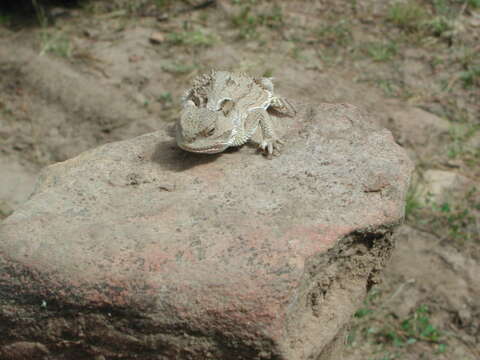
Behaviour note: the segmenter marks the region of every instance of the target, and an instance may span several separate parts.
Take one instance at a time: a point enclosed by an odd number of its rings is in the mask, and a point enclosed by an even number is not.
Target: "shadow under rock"
[[[191,153],[183,150],[178,147],[174,140],[167,141],[163,141],[157,144],[151,160],[167,170],[179,172],[187,170],[196,166],[208,163],[216,160],[222,154],[201,154]]]
[[[162,141],[156,145],[154,152],[151,159],[154,162],[158,164],[163,168],[172,171],[181,172],[202,164],[206,164],[214,161],[223,155],[236,152],[243,147],[241,146],[228,148],[222,152],[217,154],[204,154],[188,152],[178,147],[175,138],[175,126],[172,126],[166,129],[167,136],[171,137],[171,140]],[[254,146],[253,144],[247,143],[246,146]]]

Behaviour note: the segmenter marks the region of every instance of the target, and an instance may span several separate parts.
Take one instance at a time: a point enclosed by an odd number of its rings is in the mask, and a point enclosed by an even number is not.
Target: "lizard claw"
[[[269,139],[267,140],[263,140],[261,144],[260,143],[260,148],[266,155],[270,157],[274,154],[274,151],[279,152],[281,148],[281,147],[284,143],[282,140],[278,139]]]

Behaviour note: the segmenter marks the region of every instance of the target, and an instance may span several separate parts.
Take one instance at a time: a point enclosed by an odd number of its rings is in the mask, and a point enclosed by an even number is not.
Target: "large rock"
[[[281,156],[268,160],[249,147],[215,156],[189,154],[178,150],[167,130],[103,146],[44,169],[30,199],[0,225],[0,348],[4,358],[20,359],[26,356],[52,359],[107,358],[126,359],[336,359],[346,325],[392,250],[390,235],[403,218],[404,200],[412,167],[411,163],[387,130],[377,129],[369,118],[352,106],[325,104],[314,108],[303,108],[295,120],[282,119],[287,144]]]

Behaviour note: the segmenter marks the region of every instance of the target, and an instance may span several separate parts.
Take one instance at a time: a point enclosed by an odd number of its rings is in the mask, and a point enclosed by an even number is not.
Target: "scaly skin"
[[[183,99],[183,107],[180,120],[177,125],[177,144],[183,149],[191,152],[204,153],[220,153],[229,147],[242,145],[250,140],[260,126],[262,138],[260,148],[269,155],[279,150],[282,141],[278,138],[267,110],[271,110],[279,115],[288,116],[295,116],[295,109],[284,99],[274,96],[272,79],[266,78],[256,79],[243,74],[236,74],[224,71],[213,71],[209,74],[201,75],[194,80],[192,88],[187,91]]]

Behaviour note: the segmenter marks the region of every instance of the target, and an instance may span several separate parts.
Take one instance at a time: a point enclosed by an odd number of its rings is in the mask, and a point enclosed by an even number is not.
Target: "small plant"
[[[273,69],[269,68],[270,69],[266,69],[263,73],[262,76],[265,77],[269,78],[273,76]]]
[[[32,4],[35,10],[36,15],[39,25],[44,28],[49,24],[48,16],[47,15],[44,7],[40,4],[39,4],[38,0],[32,0]]]
[[[366,308],[361,308],[357,310],[354,315],[357,318],[362,318],[372,313],[373,311],[372,309]]]
[[[251,7],[257,2],[252,0],[243,2],[243,5],[239,13],[231,18],[232,25],[239,28],[239,37],[243,39],[248,39],[258,36],[257,28],[260,26],[264,26],[269,28],[276,29],[283,25],[283,14],[281,8],[277,6],[274,6],[267,11],[260,13],[256,12],[257,9]],[[240,2],[233,2],[236,4],[240,4]]]
[[[64,34],[60,33],[53,34],[43,30],[41,34],[41,48],[42,46],[41,54],[48,52],[56,55],[61,57],[70,58],[72,54],[72,45],[69,38],[67,38]]]
[[[190,31],[174,32],[167,34],[166,39],[170,44],[175,45],[181,45],[199,47],[207,47],[212,46],[215,41],[214,37],[211,35],[197,30],[195,31]]]
[[[410,95],[408,91],[402,82],[397,80],[393,78],[368,77],[356,80],[359,82],[363,82],[373,84],[383,91],[386,96],[391,97],[402,97],[406,98]]]
[[[161,104],[163,109],[168,109],[172,107],[173,105],[173,97],[171,93],[172,92],[164,92],[157,97],[157,101]]]
[[[158,101],[164,103],[171,103],[173,99],[172,96],[173,95],[169,92],[164,92],[158,97]]]
[[[406,199],[405,210],[405,217],[408,219],[412,217],[416,212],[416,211],[422,207],[422,205],[418,197],[417,191],[416,187],[412,186],[411,186],[407,193]]]
[[[387,79],[377,79],[376,82],[377,86],[388,96],[394,96],[398,93],[397,92],[395,88],[395,83],[393,80]]]
[[[232,24],[240,29],[239,37],[245,39],[253,37],[256,33],[256,28],[258,24],[258,21],[256,17],[250,13],[251,9],[248,5],[242,8],[239,14],[231,18]]]
[[[480,8],[480,0],[467,0],[467,5],[472,8],[475,9]]]
[[[451,4],[450,6],[449,0],[433,0],[433,8],[436,14],[447,16],[452,14],[453,13]]]
[[[446,202],[439,204],[432,204],[432,209],[435,214],[434,224],[439,227],[446,229],[446,234],[451,238],[462,242],[471,240],[480,239],[480,235],[479,231],[476,227],[476,218],[473,210],[480,205],[474,203],[474,195],[478,191],[474,188],[469,191],[466,197],[466,204],[453,204]]]
[[[473,65],[466,68],[468,69],[462,72],[461,71],[460,78],[463,84],[464,88],[470,88],[475,86],[479,87],[480,85],[480,66],[477,66]]]
[[[373,60],[378,62],[387,61],[391,60],[397,53],[397,49],[395,43],[391,42],[389,43],[381,44],[375,43],[371,43],[366,45],[366,50],[368,54]]]
[[[368,315],[373,314],[373,308],[379,300],[382,294],[380,292],[377,288],[373,288],[373,289],[369,291],[366,298],[363,303],[363,307],[359,309],[355,312],[354,317],[359,318],[363,318],[367,316]]]
[[[13,111],[3,103],[1,101],[0,104],[0,115],[4,116],[4,119],[9,118],[13,115]]]
[[[427,17],[427,13],[425,9],[414,1],[411,0],[405,3],[396,3],[390,8],[387,16],[387,20],[391,22],[398,27],[403,30],[411,32],[418,31]]]
[[[430,321],[430,313],[429,309],[426,305],[422,305],[418,307],[412,316],[406,319],[401,322],[401,328],[404,332],[404,337],[407,343],[413,343],[417,341],[425,341],[435,343],[439,343],[443,335]]]
[[[416,214],[422,221],[421,226],[427,229],[439,237],[450,240],[454,243],[461,245],[470,242],[480,242],[480,231],[476,220],[479,214],[480,206],[478,199],[478,191],[475,187],[471,187],[467,193],[460,198],[452,198],[447,201],[437,202],[427,198],[427,203]]]
[[[434,343],[435,344],[445,346],[442,342],[444,336],[440,330],[431,323],[430,317],[431,313],[426,305],[421,305],[415,310],[413,314],[404,319],[397,319],[393,317],[381,328],[371,333],[371,334],[377,343],[382,343],[391,345],[395,347],[405,347],[420,342]]]
[[[367,296],[363,303],[363,307],[357,310],[354,315],[354,319],[362,324],[367,325],[366,322],[369,322],[371,318],[375,315],[374,310],[377,301],[381,295],[377,288],[373,288],[367,295]],[[361,326],[353,326],[347,337],[347,344],[353,346],[356,344],[357,337],[361,334],[364,334],[375,330],[371,328],[364,328]]]
[[[441,37],[448,33],[452,31],[453,27],[452,22],[447,19],[446,17],[442,16],[437,16],[432,19],[423,23],[423,28],[427,34],[432,35],[436,37]]]
[[[115,1],[108,2],[107,6],[100,4],[95,6],[94,4],[89,4],[91,7],[99,9],[104,9],[104,11],[111,13],[111,16],[123,16],[129,14],[137,14],[146,4],[145,0],[138,1],[124,0],[113,0]]]
[[[449,135],[451,142],[448,149],[448,157],[452,159],[456,158],[461,154],[462,154],[465,141],[465,135],[463,130],[461,126],[451,126],[449,129]]]
[[[366,342],[376,347],[378,351],[383,353],[379,357],[375,357],[376,360],[383,359],[403,359],[406,352],[412,351],[410,347],[414,344],[419,343],[432,346],[432,354],[439,354],[446,351],[445,336],[441,330],[432,323],[431,318],[432,313],[427,305],[420,305],[410,314],[404,317],[400,318],[388,310],[388,306],[385,307],[385,299],[382,293],[374,288],[370,292],[362,307],[355,312],[353,320],[353,325],[347,337],[347,344],[353,347],[361,345]]]
[[[161,9],[169,6],[174,2],[171,0],[155,0],[154,2],[157,8]]]
[[[193,64],[184,64],[176,62],[177,63],[167,63],[162,66],[162,69],[167,72],[175,74],[185,74],[189,73],[194,70],[197,66]]]
[[[448,149],[448,157],[452,159],[455,158],[462,157],[463,159],[470,157],[472,152],[467,144],[469,139],[477,133],[480,129],[480,125],[471,125],[467,124],[456,124],[451,126],[449,130],[449,135],[451,142]]]
[[[262,25],[266,26],[273,29],[278,28],[283,24],[283,15],[280,7],[276,6],[274,6],[271,10],[270,12],[262,13],[258,15],[258,22]]]
[[[10,23],[11,19],[9,15],[3,14],[0,13],[0,26],[8,26]]]
[[[349,26],[347,22],[342,20],[334,24],[326,25],[321,27],[315,31],[315,35],[320,42],[326,45],[346,45],[351,42],[352,38],[351,28]]]

